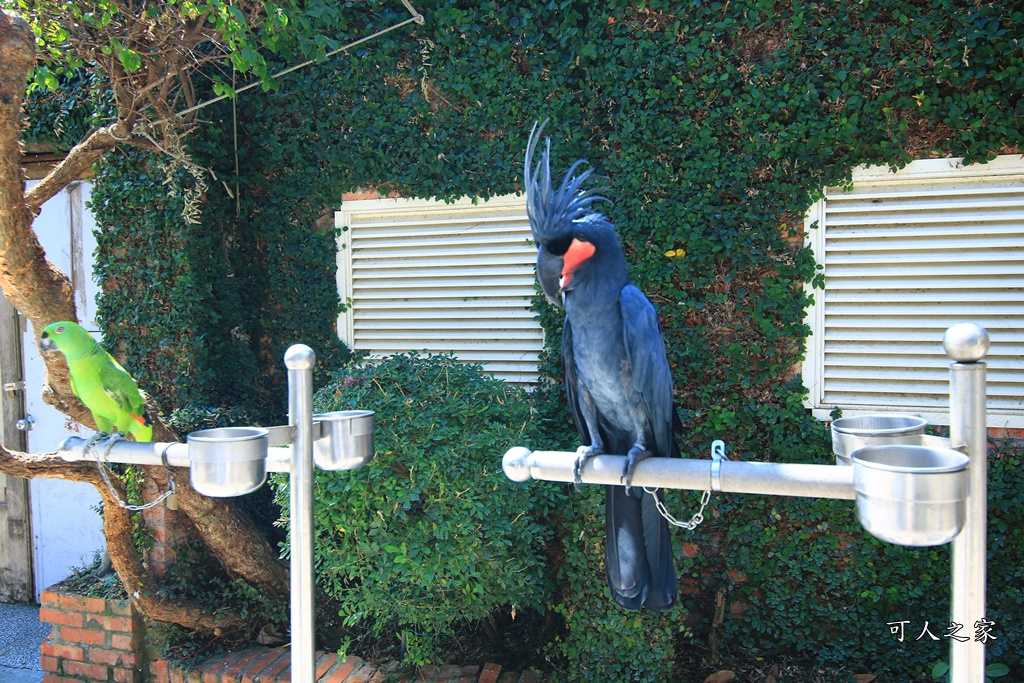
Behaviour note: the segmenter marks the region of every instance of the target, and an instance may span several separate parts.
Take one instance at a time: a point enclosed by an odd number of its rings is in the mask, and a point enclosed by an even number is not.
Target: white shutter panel
[[[986,164],[960,168],[958,160],[917,161],[895,174],[877,166],[854,172],[852,188],[830,188],[808,215],[808,237],[824,270],[825,290],[814,290],[815,304],[808,318],[813,332],[804,374],[810,388],[812,405],[822,418],[837,405],[849,414],[880,410],[899,410],[924,414],[935,424],[948,423],[948,358],[940,346],[944,330],[958,322],[976,322],[987,329],[993,342],[987,358],[990,426],[1024,426],[1024,164],[1014,155]]]
[[[512,195],[474,204],[469,199],[450,204],[434,201],[394,199],[347,201],[336,215],[336,226],[349,228],[341,235],[339,247],[339,292],[349,308],[339,319],[339,335],[350,347],[379,356],[409,351],[452,352],[462,360],[482,363],[487,371],[511,383],[532,384],[538,379],[537,362],[543,343],[543,331],[529,307],[533,292],[535,256],[523,197]]]

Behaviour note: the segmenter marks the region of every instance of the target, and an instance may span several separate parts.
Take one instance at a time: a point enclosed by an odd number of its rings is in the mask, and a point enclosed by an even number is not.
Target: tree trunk
[[[32,324],[37,338],[44,326],[59,320],[77,321],[72,286],[68,277],[49,262],[31,226],[39,206],[120,141],[139,142],[117,124],[94,132],[68,153],[68,160],[37,186],[30,203],[26,199],[20,164],[21,109],[28,73],[36,59],[35,39],[30,27],[20,16],[0,10],[0,285],[8,299]],[[113,565],[140,610],[154,620],[173,622],[193,629],[220,630],[240,625],[238,617],[213,615],[192,605],[178,605],[156,598],[156,581],[145,571],[131,542],[130,514],[116,504],[94,465],[87,463],[66,463],[54,455],[33,456],[0,450],[0,472],[27,478],[41,476],[83,481],[96,485],[104,499],[104,529]],[[176,473],[179,507],[229,574],[265,589],[270,596],[285,597],[288,589],[287,569],[270,545],[228,499],[203,497],[194,491],[185,472]],[[67,366],[61,353],[45,355],[49,381],[43,389],[44,400],[87,427],[95,427],[91,413],[71,392]],[[156,419],[153,438],[164,441],[177,441],[177,436]],[[162,467],[144,467],[145,474],[165,488],[168,474]],[[131,119],[121,111],[119,121]],[[153,405],[150,414],[158,417],[158,410]]]

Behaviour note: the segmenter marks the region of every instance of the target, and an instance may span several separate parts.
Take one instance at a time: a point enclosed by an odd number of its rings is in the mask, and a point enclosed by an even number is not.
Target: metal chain
[[[112,483],[108,470],[104,464],[108,457],[113,444],[126,438],[118,432],[114,432],[108,438],[104,445],[102,452],[97,451],[97,464],[102,478],[107,486],[109,491],[120,507],[133,512],[142,511],[153,507],[163,502],[176,493],[176,489],[172,471],[170,478],[168,490],[149,503],[141,505],[130,505],[119,497]],[[85,454],[99,441],[100,435],[95,433],[86,443],[84,449]],[[161,457],[166,466],[166,451],[171,444],[167,444]]]
[[[659,512],[671,525],[692,531],[696,529],[704,520],[703,512],[711,497],[711,491],[707,490],[703,492],[701,499],[700,510],[692,516],[690,520],[685,522],[677,520],[667,510],[657,493],[661,489],[651,489],[644,486],[644,491],[650,494],[654,497],[656,507]]]
[[[643,487],[643,490],[653,496],[657,510],[671,525],[691,531],[695,530],[704,520],[703,512],[710,500],[711,490],[704,491],[701,498],[699,510],[693,515],[689,521],[680,521],[668,512],[663,502],[658,496],[659,488],[653,488]],[[725,457],[725,445],[723,441],[717,440],[712,443],[712,459],[715,466]]]

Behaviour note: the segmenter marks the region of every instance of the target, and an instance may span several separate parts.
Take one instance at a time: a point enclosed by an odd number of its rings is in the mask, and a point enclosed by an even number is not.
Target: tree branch
[[[44,178],[25,194],[25,202],[32,214],[37,214],[43,203],[60,193],[68,184],[83,177],[86,172],[109,151],[113,150],[119,142],[130,142],[130,136],[124,123],[120,121],[111,125],[95,129],[71,149],[66,157]]]
[[[215,612],[191,602],[174,603],[159,597],[156,582],[143,566],[132,538],[133,525],[130,512],[118,505],[115,496],[106,485],[94,464],[90,462],[66,462],[55,453],[29,454],[7,450],[0,445],[0,471],[9,476],[25,478],[56,478],[92,484],[100,493],[104,504],[103,527],[108,551],[113,566],[133,602],[148,617],[157,621],[178,624],[187,628],[218,633],[243,627],[245,622],[238,615],[222,612]],[[123,499],[126,495],[118,479],[113,478],[112,482],[118,489],[118,496]]]
[[[21,17],[2,11],[0,15],[0,285],[11,303],[26,316],[47,323],[75,316],[72,287],[67,277],[46,260],[44,251],[31,228],[33,213],[24,200],[23,183],[20,166],[21,107],[28,73],[35,62],[35,39],[30,27]]]

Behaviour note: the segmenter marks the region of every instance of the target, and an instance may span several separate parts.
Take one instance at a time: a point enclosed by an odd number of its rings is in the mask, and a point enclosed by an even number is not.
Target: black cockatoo
[[[626,609],[666,610],[675,603],[676,583],[668,524],[657,508],[655,494],[629,486],[636,463],[650,456],[679,456],[674,434],[680,424],[673,402],[672,379],[656,310],[646,296],[630,282],[628,267],[614,226],[590,205],[604,198],[584,186],[593,169],[576,172],[585,161],[577,161],[567,172],[556,190],[551,181],[549,139],[536,166],[532,158],[543,128],[535,125],[526,148],[524,179],[528,216],[538,252],[537,277],[547,298],[567,311],[563,334],[563,362],[568,399],[582,441],[575,467],[576,482],[586,458],[603,453],[627,455],[621,486],[606,486],[606,576],[614,601]]]

